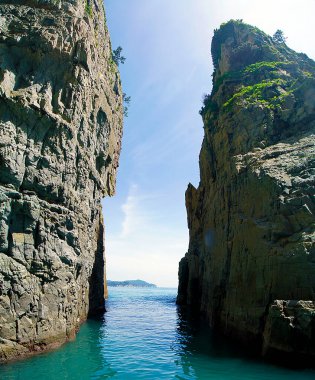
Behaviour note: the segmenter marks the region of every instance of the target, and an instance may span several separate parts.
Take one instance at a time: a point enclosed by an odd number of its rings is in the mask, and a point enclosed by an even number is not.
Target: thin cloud
[[[178,229],[176,225],[170,230],[168,218],[160,206],[161,202],[165,202],[167,195],[162,192],[156,192],[144,193],[138,184],[134,184],[130,185],[128,194],[121,208],[124,216],[121,225],[121,230],[117,233],[111,232],[110,228],[107,229],[106,240],[107,270],[108,278],[112,280],[131,279],[140,278],[147,281],[155,283],[160,286],[164,286],[177,287],[178,258],[186,251],[188,242],[188,235],[187,230]]]
[[[133,235],[122,239],[111,236],[107,236],[107,270],[108,278],[112,280],[131,279],[135,279],[140,278],[149,282],[153,282],[160,286],[177,287],[178,258],[187,250],[187,235],[176,231],[171,234],[159,225],[151,226],[150,230],[143,234],[143,229],[136,230]]]
[[[162,198],[165,197],[165,194],[156,192],[144,193],[138,184],[131,184],[126,200],[121,207],[124,216],[121,227],[121,231],[117,238],[123,243],[125,243],[126,239],[130,240],[132,237],[137,235],[140,231],[143,233],[149,229],[159,218],[160,213],[157,206]]]
[[[124,218],[122,224],[122,230],[120,236],[122,238],[128,237],[137,228],[142,224],[141,216],[137,213],[138,207],[138,200],[136,196],[137,189],[138,189],[137,185],[132,184],[127,198],[125,203],[121,207],[124,214]]]
[[[187,184],[191,182],[198,184],[199,178],[198,158],[203,134],[202,122],[198,112],[201,106],[202,94],[211,92],[211,77],[212,69],[210,47],[213,30],[229,19],[242,19],[272,35],[277,29],[282,29],[288,38],[288,45],[298,51],[302,51],[315,59],[315,48],[310,31],[315,11],[315,0],[302,0],[298,3],[289,0],[238,0],[171,0],[106,0],[109,27],[114,47],[121,45],[127,58],[126,64],[120,66],[124,91],[132,97],[129,116],[126,120],[116,197],[105,200],[106,230],[106,243],[108,274],[110,279],[126,279],[139,278],[162,285],[176,285],[178,262],[186,252],[188,241],[184,195]]]

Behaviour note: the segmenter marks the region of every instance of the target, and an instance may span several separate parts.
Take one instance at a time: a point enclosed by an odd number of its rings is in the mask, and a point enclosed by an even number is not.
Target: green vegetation
[[[261,82],[251,86],[243,86],[222,106],[225,108],[229,108],[233,103],[239,99],[242,99],[249,103],[253,103],[258,102],[262,103],[270,108],[274,108],[279,105],[280,97],[276,95],[271,98],[268,94],[266,90],[270,90],[275,89],[279,86],[284,85],[286,82],[282,79],[278,78],[273,80],[265,80]]]
[[[113,75],[116,72],[117,66],[112,57],[109,57],[108,61],[109,69],[110,67],[110,71]]]
[[[203,102],[204,106],[200,109],[199,114],[202,116],[207,112],[209,111],[214,113],[218,111],[218,107],[216,103],[212,101],[212,96],[209,94],[205,94],[203,97]]]
[[[216,68],[220,59],[221,53],[221,45],[233,32],[233,23],[234,22],[230,21],[229,22],[222,24],[221,25],[219,29],[215,29],[211,47],[211,53],[213,62],[213,66]]]
[[[219,29],[215,29],[211,47],[211,53],[213,61],[213,65],[216,69],[221,56],[221,45],[225,42],[228,37],[234,36],[235,28],[241,29],[241,30],[245,29],[253,35],[258,43],[258,45],[262,45],[266,41],[270,39],[270,37],[256,27],[249,25],[245,23],[240,19],[235,20],[231,20],[225,23],[221,24]],[[238,59],[243,59],[247,51],[252,50],[255,45],[253,42],[247,42],[235,48],[234,54],[239,55]],[[258,46],[255,47],[258,49]]]
[[[243,107],[254,105],[275,111],[287,108],[294,102],[294,94],[304,86],[309,86],[308,81],[314,81],[314,63],[305,55],[298,54],[285,45],[286,38],[281,30],[277,30],[275,34],[271,37],[255,27],[246,24],[241,20],[231,20],[222,24],[219,29],[215,30],[211,48],[214,68],[212,93],[204,96],[202,108],[199,112],[205,120],[210,120],[220,112],[227,112],[235,105]],[[221,57],[222,47],[228,39],[226,47],[230,50],[226,57],[227,64],[218,66]],[[247,37],[242,40],[238,38],[243,34]],[[226,71],[226,67],[230,67],[230,71]]]
[[[252,74],[263,69],[270,69],[272,70],[280,68],[284,68],[289,65],[294,65],[294,62],[290,61],[286,62],[272,61],[262,61],[255,63],[248,66],[244,69],[244,73],[247,74]]]
[[[274,33],[273,37],[272,37],[274,42],[281,44],[285,43],[287,38],[284,35],[283,31],[279,29]]]
[[[126,58],[125,57],[121,55],[122,51],[123,50],[121,46],[118,46],[117,49],[113,50],[111,56],[108,60],[108,64],[111,72],[113,74],[115,73],[119,64],[120,63],[124,64],[126,60]],[[123,109],[123,113],[125,117],[128,117],[128,111],[131,99],[132,98],[125,93],[123,93],[123,101],[124,105]],[[118,110],[117,108],[116,111]]]
[[[92,17],[93,15],[93,10],[92,6],[90,2],[90,0],[86,0],[85,7],[85,11],[89,17]]]
[[[244,85],[237,89],[231,97],[224,103],[223,108],[228,109],[236,102],[243,101],[247,104],[259,103],[270,109],[275,109],[281,106],[286,98],[298,88],[307,78],[313,78],[313,75],[307,71],[299,71],[297,63],[290,61],[286,61],[282,62],[278,61],[262,61],[249,65],[238,74]],[[288,70],[289,72],[293,70],[298,73],[299,79],[295,80],[291,79]],[[234,77],[237,73],[233,72],[232,75],[226,76],[218,83],[223,82],[224,78]]]
[[[126,95],[126,93],[123,93],[124,110],[124,116],[127,117],[128,117],[128,108],[130,104],[131,98],[131,97]]]
[[[117,49],[113,50],[112,54],[112,58],[114,62],[115,62],[118,67],[119,65],[119,63],[124,64],[126,59],[125,57],[121,55],[122,50],[123,50],[121,46],[118,46]]]
[[[308,78],[313,78],[313,77],[312,73],[311,73],[307,71],[303,71],[303,75]]]
[[[270,108],[274,108],[278,106],[284,98],[284,95],[279,96],[275,95],[270,100],[270,95],[273,89],[277,92],[276,88],[279,86],[288,86],[289,84],[283,79],[279,78],[279,69],[294,65],[294,62],[266,61],[261,61],[249,65],[242,70],[226,72],[215,81],[212,93],[215,93],[223,83],[227,84],[234,85],[240,82],[247,84],[239,88],[228,101],[224,103],[223,108],[228,109],[233,105],[233,103],[241,99],[245,100],[248,103],[253,103],[258,102]],[[214,112],[218,110],[217,104],[213,102],[211,95],[205,95],[203,101],[204,105],[199,112],[202,116],[207,111]],[[266,72],[267,70],[269,77],[272,72],[274,75],[268,79],[261,80],[261,75]],[[255,81],[255,77],[258,83],[250,84],[250,82]]]
[[[223,82],[229,81],[231,82],[235,81],[239,82],[241,79],[242,71],[231,71],[225,73],[217,79],[215,83],[214,82],[213,92],[217,91],[219,87],[223,84]]]

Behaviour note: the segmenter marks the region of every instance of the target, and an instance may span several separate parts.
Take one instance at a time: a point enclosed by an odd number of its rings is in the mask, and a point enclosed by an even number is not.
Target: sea
[[[249,350],[245,351],[237,345],[217,336],[205,325],[195,320],[176,305],[176,289],[152,288],[109,287],[109,297],[106,304],[107,312],[98,319],[91,319],[82,325],[76,339],[64,345],[55,351],[42,354],[31,358],[0,366],[0,380],[70,380],[74,379],[157,380],[189,380],[195,379],[206,380],[265,380],[270,379],[315,380],[315,371],[310,369],[290,369],[268,363],[249,354]]]

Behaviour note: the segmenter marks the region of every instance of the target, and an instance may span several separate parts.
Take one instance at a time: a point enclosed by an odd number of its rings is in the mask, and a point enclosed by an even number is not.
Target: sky
[[[199,168],[198,159],[203,136],[202,120],[198,112],[201,107],[203,95],[211,92],[212,69],[210,47],[213,30],[230,19],[241,19],[245,22],[256,26],[271,35],[278,29],[283,30],[288,46],[297,51],[306,53],[310,58],[315,59],[314,28],[315,0],[196,0],[105,0],[106,15],[113,49],[121,45],[127,62],[120,66],[123,91],[132,98],[127,117],[124,123],[124,134],[115,196],[102,200],[106,231],[105,241],[108,279],[117,280],[141,279],[165,287],[177,287],[178,263],[188,249],[188,234],[185,204],[185,191],[190,181],[197,188],[199,181]]]

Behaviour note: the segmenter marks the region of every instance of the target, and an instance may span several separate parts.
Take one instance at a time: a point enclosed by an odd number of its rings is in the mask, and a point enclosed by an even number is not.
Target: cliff
[[[179,275],[178,303],[188,305],[207,318],[211,326],[229,336],[250,344],[262,353],[274,357],[292,353],[295,357],[314,358],[315,352],[315,204],[314,199],[315,169],[315,63],[304,54],[299,54],[289,49],[283,41],[278,42],[258,29],[238,21],[230,21],[215,31],[211,49],[214,64],[213,87],[211,95],[205,97],[204,106],[200,112],[204,123],[204,138],[200,154],[200,184],[196,190],[190,183],[186,192],[186,203],[190,239],[188,253],[180,262]]]
[[[104,264],[104,228],[101,210],[101,197],[114,194],[122,132],[122,93],[118,70],[112,59],[111,47],[102,0],[0,0],[0,360],[6,360],[56,346],[73,337],[80,323],[93,313],[104,310],[105,269]]]

